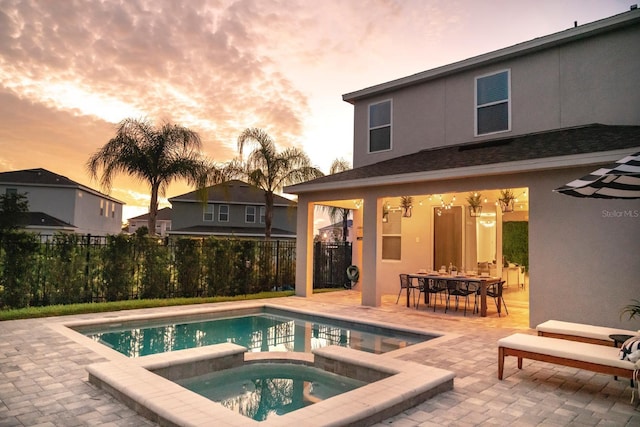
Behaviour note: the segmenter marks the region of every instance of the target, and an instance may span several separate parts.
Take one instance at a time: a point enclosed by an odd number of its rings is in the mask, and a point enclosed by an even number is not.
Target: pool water
[[[337,345],[378,354],[391,351],[434,338],[430,335],[424,335],[390,329],[374,327],[364,324],[345,323],[335,319],[319,317],[311,319],[306,316],[299,316],[294,313],[276,313],[259,312],[245,315],[216,318],[205,320],[173,319],[129,325],[125,323],[86,328],[79,331],[87,336],[129,357],[137,357],[178,350],[229,342],[243,346],[252,352],[290,351],[309,352],[313,349],[333,345]]]
[[[182,386],[247,417],[260,421],[288,413],[315,403],[360,387],[368,383],[338,375],[309,366],[290,364],[259,363],[230,369],[182,380],[176,382]]]

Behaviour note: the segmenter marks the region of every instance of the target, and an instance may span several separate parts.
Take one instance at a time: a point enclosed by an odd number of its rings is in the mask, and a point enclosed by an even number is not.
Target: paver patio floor
[[[454,371],[456,375],[453,391],[443,393],[380,424],[398,426],[472,426],[476,425],[549,426],[640,426],[640,411],[637,401],[630,403],[632,390],[627,380],[616,380],[609,376],[525,359],[523,369],[519,372],[514,358],[507,358],[504,381],[497,380],[497,340],[514,332],[536,333],[528,327],[528,310],[525,291],[514,289],[507,293],[508,315],[499,318],[490,304],[490,316],[483,318],[460,311],[444,313],[441,306],[434,313],[431,307],[406,308],[403,299],[396,305],[396,295],[384,295],[382,306],[375,308],[360,306],[360,292],[346,291],[314,295],[310,298],[293,297],[265,300],[270,304],[301,308],[327,314],[333,314],[415,327],[454,335],[451,339],[429,348],[403,352],[396,357],[400,360],[409,360]],[[81,319],[107,318],[114,312],[66,317],[0,322],[0,426],[136,426],[155,425],[88,382],[85,367],[89,364],[107,360],[103,356],[51,329],[49,325]],[[127,314],[188,310],[190,306],[131,311]],[[235,307],[245,302],[221,303]]]

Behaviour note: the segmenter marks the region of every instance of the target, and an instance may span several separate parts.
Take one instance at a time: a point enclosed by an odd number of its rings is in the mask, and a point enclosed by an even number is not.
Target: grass
[[[198,304],[245,300],[286,297],[294,295],[294,291],[279,291],[275,292],[266,292],[228,297],[188,298],[158,299],[148,299],[117,301],[113,302],[89,303],[62,305],[55,305],[40,307],[30,307],[19,309],[0,310],[0,321],[33,318],[70,315],[90,313],[115,311],[147,308]]]
[[[287,297],[294,295],[295,291],[274,291],[272,292],[266,292],[228,297],[184,298],[162,299],[146,299],[96,303],[87,303],[63,305],[55,305],[40,307],[30,307],[19,309],[14,309],[0,310],[0,321],[58,316],[137,309],[198,304],[222,302]],[[339,288],[330,288],[326,289],[316,289],[313,293],[321,293],[342,290]]]

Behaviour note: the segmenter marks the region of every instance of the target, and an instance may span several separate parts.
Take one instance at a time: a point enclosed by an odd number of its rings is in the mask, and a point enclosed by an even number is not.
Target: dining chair
[[[475,294],[477,294],[477,288],[469,283],[472,282],[457,280],[447,280],[446,288],[447,292],[447,299],[445,309],[445,314],[450,307],[451,297],[454,297],[456,311],[458,310],[460,298],[464,298],[464,314],[466,317],[466,313],[469,301],[469,296],[474,293],[474,312],[477,305],[477,298]]]
[[[414,287],[412,285],[411,280],[408,275],[409,274],[399,274],[400,282],[400,288],[396,303],[397,305],[401,294],[404,289],[407,293],[407,299],[411,297],[410,296],[411,292]],[[415,300],[415,292],[414,295],[414,306],[416,305]]]
[[[429,295],[428,301],[429,300],[430,304],[432,300],[433,307],[434,313],[436,309],[436,295],[440,295],[440,302],[442,305],[442,294],[447,291],[446,282],[447,281],[434,279],[424,278],[419,278],[419,293],[416,308],[418,308],[420,303],[420,298],[423,293]]]
[[[487,286],[487,290],[486,293],[487,297],[493,298],[497,308],[499,317],[501,316],[500,308],[500,304],[503,304],[506,314],[509,315],[506,303],[503,297],[503,290],[505,281],[499,281],[501,282],[496,282]]]

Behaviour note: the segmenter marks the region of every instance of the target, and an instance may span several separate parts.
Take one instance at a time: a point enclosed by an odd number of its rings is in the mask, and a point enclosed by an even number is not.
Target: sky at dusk
[[[318,1],[298,0],[0,0],[0,172],[41,167],[102,191],[126,203],[124,218],[147,212],[149,196],[146,186],[121,176],[109,191],[90,179],[85,167],[88,158],[114,135],[116,124],[127,117],[176,122],[200,133],[205,155],[219,163],[235,157],[237,136],[247,127],[265,128],[280,147],[299,146],[325,174],[334,158],[352,159],[353,107],[341,100],[343,94],[447,64],[563,30],[627,11],[635,0],[328,0]],[[178,182],[169,187],[167,198],[193,190]]]

